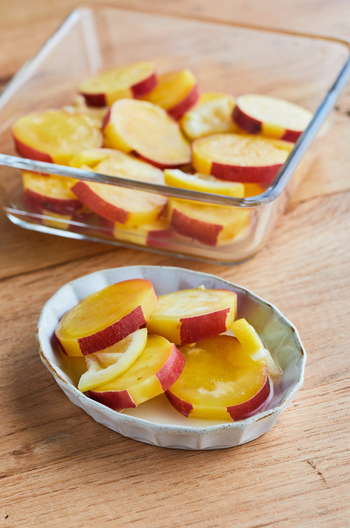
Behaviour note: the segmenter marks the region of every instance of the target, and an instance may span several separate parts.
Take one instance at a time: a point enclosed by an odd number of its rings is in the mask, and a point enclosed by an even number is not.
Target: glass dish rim
[[[333,108],[338,97],[350,79],[350,39],[340,37],[302,32],[271,27],[254,25],[194,15],[185,15],[173,13],[160,13],[155,11],[130,7],[126,8],[106,4],[102,5],[85,4],[77,7],[67,16],[53,33],[32,57],[27,60],[5,87],[0,96],[0,109],[11,97],[12,91],[24,82],[44,53],[55,44],[55,40],[61,38],[68,27],[78,19],[84,11],[95,11],[112,10],[118,12],[147,15],[160,18],[183,20],[209,24],[257,31],[333,42],[344,46],[347,50],[348,56],[332,85],[326,93],[325,97],[316,110],[308,126],[295,144],[289,156],[278,172],[268,189],[259,195],[245,198],[238,198],[209,193],[173,188],[163,185],[122,178],[51,163],[27,159],[0,153],[0,165],[23,170],[51,174],[99,183],[103,183],[150,192],[157,192],[166,196],[189,199],[210,204],[232,206],[244,208],[252,208],[266,205],[276,200],[282,193],[297,167]]]

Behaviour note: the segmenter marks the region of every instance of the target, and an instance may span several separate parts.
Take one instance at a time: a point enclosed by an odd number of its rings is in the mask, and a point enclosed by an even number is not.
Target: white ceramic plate
[[[40,316],[37,333],[41,359],[70,400],[89,414],[94,420],[127,437],[143,442],[163,447],[200,450],[232,447],[254,440],[272,428],[282,411],[288,407],[303,383],[306,355],[295,327],[275,307],[249,291],[225,280],[211,275],[174,267],[142,266],[132,266],[95,272],[67,284],[57,291],[45,305]],[[61,317],[66,312],[87,296],[111,284],[133,278],[145,278],[152,282],[158,295],[172,292],[180,289],[193,288],[203,285],[207,288],[224,288],[235,291],[238,296],[238,317],[244,317],[254,326],[282,370],[282,375],[274,381],[270,397],[255,415],[244,420],[235,422],[223,422],[193,419],[184,417],[171,406],[163,394],[133,409],[121,412],[116,412],[105,406],[92,400],[77,389],[77,384],[84,360],[79,358],[66,358],[59,350],[54,337],[54,331]]]

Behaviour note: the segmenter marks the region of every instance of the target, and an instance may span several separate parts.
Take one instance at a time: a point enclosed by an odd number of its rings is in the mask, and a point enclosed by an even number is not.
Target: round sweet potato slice
[[[239,134],[218,134],[195,140],[192,145],[193,159],[193,165],[197,171],[206,174],[211,174],[223,180],[234,181],[245,183],[257,183],[261,185],[270,185],[280,168],[287,159],[293,147],[292,143],[269,138]]]
[[[176,232],[206,245],[213,246],[227,245],[233,242],[236,236],[240,234],[244,228],[248,226],[250,221],[250,213],[248,209],[240,209],[229,207],[203,204],[193,201],[169,199],[167,209],[167,213],[170,224]]]
[[[102,147],[102,135],[99,127],[96,122],[91,117],[84,113],[73,113],[62,110],[48,110],[46,111],[33,113],[23,116],[16,121],[12,128],[12,133],[17,152],[22,156],[31,159],[64,165],[68,165],[71,159],[79,152],[86,149]]]
[[[188,142],[183,135],[178,124],[161,107],[145,101],[123,99],[113,104],[104,127],[105,147],[113,148],[127,152],[134,152],[146,161],[160,168],[174,167],[190,163],[191,159],[191,150]]]
[[[164,182],[171,187],[180,188],[202,192],[217,194],[240,198],[244,197],[244,184],[237,182],[231,182],[223,181],[213,176],[199,173],[193,174],[188,174],[178,169],[166,169],[164,172]]]
[[[144,325],[158,302],[158,299],[151,282],[143,279],[133,279],[111,285],[87,297],[63,316],[56,329],[55,334],[64,352],[70,356],[79,356],[91,354],[105,349],[113,345]]]
[[[237,98],[236,106],[233,111],[233,119],[238,126],[247,132],[252,134],[256,134],[260,133],[264,135],[288,141],[295,142],[306,128],[312,117],[312,112],[294,103],[270,96],[252,94],[250,95],[244,95]]]
[[[144,95],[157,86],[157,78],[154,65],[148,62],[139,62],[141,63],[132,64],[106,71],[98,74],[85,80],[80,84],[79,89],[89,106],[97,107],[110,106],[117,100],[124,98],[137,98]]]
[[[194,75],[189,69],[168,72],[158,76],[158,85],[150,93],[143,97],[144,100],[160,106],[166,110],[170,116],[177,120],[181,119],[183,115],[187,112],[197,103],[199,96],[199,89]]]
[[[193,343],[211,336],[224,332],[229,329],[235,317],[237,302],[237,293],[227,290],[195,288],[177,291],[159,297],[159,303],[151,315],[147,322],[147,327],[150,333],[155,333],[161,335],[170,341],[176,344],[186,344]]]
[[[24,199],[29,205],[38,207],[54,213],[66,215],[72,215],[81,211],[83,207],[83,203],[77,199],[75,195],[71,190],[77,180],[71,178],[61,177],[54,175],[45,175],[24,171],[22,174],[22,181],[24,193]]]
[[[225,94],[217,93],[204,93],[200,95],[198,103],[184,115],[181,121],[181,126],[186,135],[190,140],[194,140],[203,137],[219,133],[239,133],[239,128],[232,119],[232,113],[235,105],[235,101],[233,97]]]
[[[92,398],[115,410],[121,410],[135,407],[144,402],[163,393],[171,387],[178,378],[184,367],[185,359],[174,344],[169,342],[165,338],[158,335],[149,335],[144,349],[135,362],[120,376],[108,383],[99,386],[89,393]]]
[[[244,349],[235,337],[225,335],[211,337],[192,346],[179,347],[186,360],[185,367],[178,379],[166,394],[171,404],[183,415],[195,418],[214,419],[232,421],[240,420],[249,416],[266,401],[270,392],[270,386],[265,361],[254,361]]]
[[[157,194],[93,182],[79,181],[73,186],[73,193],[87,206],[102,217],[113,222],[118,222],[133,227],[155,221],[167,203],[167,199]],[[96,172],[121,178],[162,184],[164,180],[162,171],[152,165],[127,154],[109,149],[93,149],[79,153],[71,162],[72,166],[90,168]]]

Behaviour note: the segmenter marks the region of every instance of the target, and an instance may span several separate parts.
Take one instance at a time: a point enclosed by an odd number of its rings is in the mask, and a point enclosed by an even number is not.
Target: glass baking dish
[[[108,7],[82,7],[74,10],[34,57],[25,64],[5,89],[0,98],[0,178],[3,206],[7,216],[14,223],[29,229],[77,239],[84,239],[227,264],[237,263],[252,256],[263,246],[296,187],[312,162],[319,146],[326,136],[324,123],[350,76],[349,44],[346,40],[207,20],[172,16]],[[270,186],[261,194],[244,198],[234,198],[216,194],[198,192],[110,176],[80,169],[21,158],[16,155],[11,136],[11,127],[15,120],[25,113],[70,105],[76,96],[79,82],[97,72],[140,61],[152,61],[160,73],[172,70],[188,68],[194,73],[202,92],[222,92],[236,96],[246,93],[256,93],[274,96],[305,106],[315,115]],[[146,233],[141,229],[123,229],[121,237],[94,213],[68,217],[33,209],[24,201],[21,179],[21,170],[51,174],[91,181],[193,201],[200,203],[226,207],[229,215],[245,215],[249,220],[237,235],[223,244],[215,245],[167,229],[159,233]],[[203,217],[202,231],[208,228]]]

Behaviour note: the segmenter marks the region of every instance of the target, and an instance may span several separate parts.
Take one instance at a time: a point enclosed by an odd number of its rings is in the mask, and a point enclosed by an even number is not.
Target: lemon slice
[[[232,324],[231,329],[239,341],[255,362],[256,361],[265,360],[268,367],[268,371],[271,376],[277,376],[283,373],[281,369],[273,359],[269,350],[265,348],[263,343],[254,328],[243,318],[237,320]]]
[[[124,373],[136,360],[143,351],[146,345],[147,339],[147,329],[140,329],[131,334],[121,341],[103,351],[95,353],[86,357],[87,371],[81,377],[78,385],[78,389],[84,392],[110,381]]]

